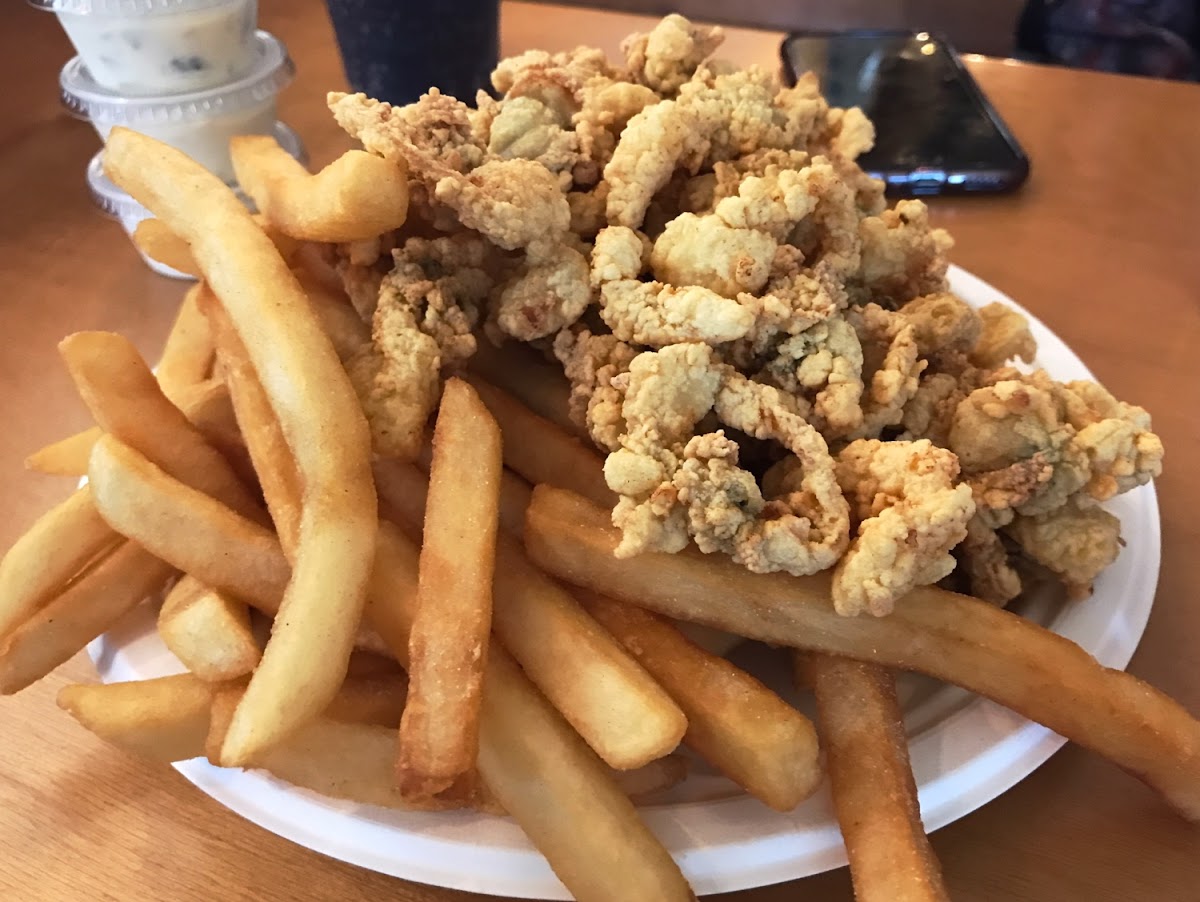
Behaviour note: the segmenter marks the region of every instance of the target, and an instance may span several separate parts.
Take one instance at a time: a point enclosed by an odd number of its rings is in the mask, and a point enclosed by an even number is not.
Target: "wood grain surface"
[[[1130,669],[1200,712],[1200,558],[1200,469],[1192,465],[1200,439],[1200,382],[1192,365],[1200,339],[1200,243],[1190,216],[1200,207],[1200,87],[1050,69],[977,59],[971,68],[1034,160],[1026,189],[1011,197],[934,202],[936,218],[958,238],[953,259],[1029,307],[1072,346],[1118,396],[1148,407],[1168,449],[1166,472],[1158,484],[1163,520],[1163,565],[1154,614]],[[92,737],[53,705],[63,683],[95,678],[82,655],[41,684],[0,703],[0,898],[26,902],[90,900],[415,900],[437,902],[482,898],[397,880],[326,859],[250,825],[191,787],[171,770],[132,759]],[[71,118],[57,105],[57,72],[71,50],[53,17],[15,2],[0,6],[0,131],[0,368],[0,547],[6,547],[44,508],[70,491],[65,481],[22,472],[27,452],[88,424],[54,349],[62,334],[81,329],[121,330],[150,358],[156,356],[183,288],[142,265],[120,228],[91,208],[83,168],[100,145],[89,125]],[[1068,747],[1009,793],[932,837],[956,900],[1197,902],[1200,898],[1200,829],[1184,824],[1138,782],[1085,752]],[[301,133],[317,165],[349,146],[324,109],[323,92],[343,86],[335,44],[321,3],[264,0],[260,22],[285,40],[298,66],[298,78],[281,99],[281,117]],[[619,38],[646,22],[638,17],[514,3],[503,7],[503,50],[561,49],[585,42],[614,51]],[[839,871],[806,880],[719,897],[742,902],[850,899],[847,875]],[[779,34],[734,30],[724,53],[740,63],[776,64]]]

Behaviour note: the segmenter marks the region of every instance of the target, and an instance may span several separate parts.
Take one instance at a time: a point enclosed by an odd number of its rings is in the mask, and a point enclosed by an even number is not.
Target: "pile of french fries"
[[[483,345],[468,374],[447,380],[428,447],[416,463],[373,457],[366,422],[342,362],[371,337],[348,300],[330,287],[307,243],[371,237],[403,224],[407,201],[404,173],[356,151],[311,177],[267,139],[234,141],[239,177],[263,213],[253,219],[226,187],[184,156],[143,136],[116,128],[106,145],[105,170],[158,217],[138,232],[144,250],[202,278],[182,304],[155,376],[126,339],[107,333],[75,333],[59,345],[64,361],[97,425],[31,455],[33,470],[88,478],[87,484],[36,522],[0,562],[0,690],[11,695],[46,675],[143,602],[159,604],[158,632],[189,673],[134,683],[67,686],[58,703],[96,735],[162,763],[204,756],[219,766],[261,769],[328,796],[399,809],[473,808],[514,817],[577,899],[683,901],[694,897],[678,866],[637,815],[636,802],[686,777],[682,745],[774,810],[790,811],[829,777],[858,899],[938,900],[948,895],[921,822],[893,675],[894,669],[917,670],[983,694],[1106,756],[1160,791],[1183,816],[1200,821],[1200,725],[1182,707],[1130,675],[1104,668],[1073,643],[992,605],[927,586],[913,592],[890,618],[843,618],[833,611],[828,576],[753,575],[726,559],[689,552],[618,560],[600,458],[566,419],[566,384],[543,364]],[[680,620],[795,649],[797,684],[817,697],[817,725],[748,674],[684,634]]]

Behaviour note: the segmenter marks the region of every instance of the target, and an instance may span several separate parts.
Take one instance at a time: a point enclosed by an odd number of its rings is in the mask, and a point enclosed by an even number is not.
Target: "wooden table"
[[[953,259],[1027,305],[1071,345],[1118,395],[1148,407],[1170,453],[1159,491],[1163,521],[1163,564],[1156,608],[1131,670],[1199,712],[1200,574],[1200,469],[1189,465],[1200,440],[1200,382],[1192,365],[1200,339],[1200,244],[1190,218],[1200,206],[1200,88],[975,59],[970,66],[1035,161],[1030,183],[1014,197],[935,202],[937,217],[959,240]],[[173,771],[134,760],[98,741],[54,707],[58,687],[95,676],[81,655],[43,683],[0,703],[0,898],[16,900],[413,900],[445,902],[479,897],[408,883],[332,861],[266,833],[196,791]],[[183,287],[144,268],[118,226],[93,211],[84,186],[84,165],[100,145],[90,127],[67,116],[57,104],[56,74],[71,52],[53,17],[11,2],[0,8],[0,49],[6,89],[0,95],[0,421],[0,485],[7,507],[0,523],[0,547],[6,547],[34,517],[71,488],[63,481],[21,472],[25,453],[88,423],[54,352],[55,342],[68,330],[107,329],[124,332],[151,358],[156,355]],[[1093,756],[1068,747],[1009,793],[932,837],[957,900],[1200,900],[1200,829],[1183,824],[1140,784]],[[342,85],[334,41],[321,6],[268,0],[261,23],[287,41],[300,75],[281,100],[281,117],[300,131],[316,163],[323,164],[348,144],[323,108],[323,91]],[[615,51],[618,38],[646,23],[636,17],[513,3],[504,8],[504,53],[535,47],[560,50],[584,41]],[[729,894],[730,900],[849,899],[845,870],[787,885]],[[775,64],[778,34],[735,30],[724,52],[740,62]]]

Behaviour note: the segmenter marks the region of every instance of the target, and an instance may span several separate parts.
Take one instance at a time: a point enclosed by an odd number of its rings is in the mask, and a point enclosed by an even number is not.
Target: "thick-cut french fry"
[[[380,458],[373,462],[380,515],[403,529],[410,538],[419,543],[422,534],[428,488],[428,475],[409,462]]]
[[[927,838],[922,823],[894,675],[886,668],[838,657],[797,652],[797,668],[815,693],[818,712],[818,730],[828,769],[835,810],[847,850],[855,896],[857,902],[948,902],[950,897],[944,885],[939,864]]]
[[[637,768],[675,749],[688,725],[684,713],[663,688],[562,587],[531,564],[517,540],[510,534],[497,535],[493,597],[492,630],[536,685],[606,763],[618,769]],[[410,464],[388,461],[375,463],[381,510],[416,540],[424,514],[426,485],[423,475]]]
[[[326,706],[341,684],[361,613],[374,552],[377,514],[370,468],[370,432],[353,387],[297,281],[278,251],[225,184],[180,152],[120,126],[110,133],[104,153],[105,172],[188,243],[205,279],[223,304],[243,342],[295,459],[304,494],[295,565],[272,635],[227,734],[222,763],[236,766],[276,742]]]
[[[371,329],[354,308],[349,299],[340,289],[334,291],[321,279],[313,275],[307,269],[295,268],[294,272],[298,281],[304,289],[322,325],[329,337],[340,359],[345,363],[371,342]]]
[[[64,686],[58,693],[57,703],[91,732],[120,748],[153,760],[166,763],[198,757],[204,753],[205,738],[209,730],[210,712],[215,687],[191,674],[180,674],[151,680],[104,684],[79,684]]]
[[[390,499],[396,502],[398,492],[407,491],[407,487],[420,486],[419,501],[422,513],[428,478],[430,445],[425,444],[414,465],[392,459],[379,458],[373,465],[378,488],[381,480],[391,485]],[[510,534],[519,538],[523,532],[526,509],[531,499],[532,487],[526,480],[507,468],[503,468],[501,475],[500,500],[500,527]],[[405,525],[412,519],[404,513],[405,504],[397,502],[393,505],[394,521]],[[415,518],[418,522],[423,519],[423,512],[421,517]]]
[[[219,500],[244,516],[261,517],[259,505],[226,460],[165,396],[150,370],[128,339],[115,333],[84,332],[70,335],[60,343],[59,349],[83,399],[102,428],[184,483]]]
[[[362,724],[369,724],[390,728],[394,755],[395,731],[399,725],[407,695],[407,677],[400,671],[369,676],[348,676],[323,716],[335,721]],[[394,761],[389,763],[387,778],[391,780]]]
[[[160,610],[157,626],[159,636],[167,647],[192,673],[208,682],[221,682],[240,678],[251,673],[261,657],[261,650],[251,628],[248,610],[244,604],[203,585],[193,578],[185,576],[169,592]]]
[[[686,760],[679,754],[669,754],[634,770],[612,770],[612,776],[621,788],[636,804],[681,783],[687,777],[688,769]]]
[[[222,379],[209,379],[188,388],[180,393],[181,409],[191,424],[202,433],[206,441],[226,459],[244,485],[253,486],[258,483],[258,477],[246,447],[245,440],[238,425],[228,386]]]
[[[237,515],[232,510],[172,479],[109,437],[99,456],[93,486],[100,486],[107,497],[103,505],[109,516],[176,568],[195,575],[201,581],[248,603],[269,617],[277,614],[286,584],[289,565],[275,536],[259,525]],[[355,632],[355,647],[391,653],[375,633],[365,628]]]
[[[159,220],[152,217],[139,222],[130,238],[142,253],[156,261],[193,277],[201,277],[202,273],[186,242]],[[253,217],[271,240],[284,258],[290,260],[299,248],[299,243],[272,226],[259,214]]]
[[[470,386],[458,379],[450,379],[444,388],[433,439],[433,454],[421,552],[417,616],[410,639],[410,694],[401,723],[396,768],[398,785],[407,798],[419,799],[469,793],[478,745],[478,722],[483,671],[491,628],[492,587],[499,513],[499,486],[502,467],[500,429]]]
[[[199,277],[201,273],[186,242],[174,233],[160,220],[150,217],[139,222],[132,233],[131,238],[136,247],[146,256],[157,262],[187,275]]]
[[[14,544],[0,561],[0,638],[4,637],[64,588],[88,564],[120,543],[121,537],[105,522],[96,509],[90,488],[85,486],[42,516]]]
[[[203,583],[245,601],[268,614],[276,614],[289,576],[288,564],[274,535],[269,530],[239,515],[217,501],[177,481],[111,436],[104,436],[93,450],[89,477],[98,510],[115,529]]]
[[[96,425],[80,432],[42,447],[28,456],[25,461],[25,468],[49,475],[81,476],[86,473],[88,456],[95,441],[103,431]]]
[[[268,509],[286,553],[293,557],[299,538],[299,524],[302,505],[302,490],[293,455],[288,447],[278,420],[259,381],[244,345],[234,329],[227,313],[207,287],[202,285],[198,299],[199,307],[208,317],[239,427],[259,480]]]
[[[204,380],[210,376],[214,357],[214,348],[207,324],[196,303],[197,286],[193,286],[186,294],[167,337],[157,366],[156,375],[163,392],[172,402],[180,406],[179,393],[188,387]]]
[[[498,422],[506,439],[504,443],[505,465],[534,485],[545,484],[567,489],[603,506],[613,507],[617,498],[608,488],[603,475],[603,459],[590,447],[546,419],[537,415],[508,393],[473,376],[467,377]]]
[[[189,673],[149,680],[95,685],[77,684],[62,688],[57,703],[91,732],[125,750],[164,763],[204,756],[213,708],[226,723],[243,688],[211,684]],[[389,800],[395,803],[397,795],[390,787],[395,731],[404,697],[404,678],[400,675],[369,680],[347,680],[323,716],[325,722],[375,727],[368,731],[326,729],[317,743],[328,754],[340,743],[348,754],[343,761],[330,761],[312,753],[312,743],[297,737],[286,739],[280,777],[334,797],[356,798],[337,789],[348,778],[353,786],[372,786],[368,793],[359,792],[357,801]],[[387,752],[369,774],[361,773],[355,778],[356,766],[365,757],[359,744],[364,735],[370,748],[378,745],[377,736],[386,738]],[[312,770],[318,767],[327,769],[324,777],[316,778]]]
[[[508,342],[499,348],[485,339],[480,339],[476,352],[469,360],[469,368],[490,384],[507,392],[536,414],[552,422],[566,432],[588,441],[587,431],[571,420],[569,413],[570,384],[564,376],[561,368],[548,361],[530,347],[519,342]]]
[[[375,237],[400,227],[405,222],[408,205],[407,167],[359,150],[350,150],[315,174],[311,174],[270,136],[237,136],[230,143],[231,155],[240,186],[254,201],[267,220],[286,234],[298,239],[322,242],[346,242]]]
[[[494,797],[519,823],[576,899],[604,902],[611,900],[691,900],[695,898],[674,861],[637,815],[631,801],[611,777],[603,763],[534,688],[511,657],[498,648],[489,660],[478,762],[479,773]]]
[[[139,603],[162,588],[174,572],[173,568],[134,543],[125,542],[79,577],[65,590],[9,634],[0,646],[0,693],[12,694],[26,687],[72,657]]]
[[[435,801],[415,802],[406,799],[395,787],[392,779],[397,737],[395,727],[335,718],[323,714],[309,720],[278,743],[258,754],[245,766],[265,771],[288,783],[334,798],[399,810],[442,810],[448,806]],[[214,760],[223,744],[236,709],[244,693],[244,687],[232,686],[216,693],[211,708],[211,726],[204,747],[210,760]],[[335,706],[345,689],[344,685],[334,700]]]
[[[776,810],[789,811],[814,792],[822,780],[816,733],[809,719],[737,666],[694,645],[671,623],[642,609],[581,590],[579,597],[589,612],[606,627],[670,694],[686,713],[688,727],[683,741],[748,792]]]
[[[187,412],[184,392],[209,377],[213,361],[213,346],[207,326],[196,305],[197,286],[193,286],[184,297],[158,363],[156,376],[163,392],[171,402]],[[88,456],[92,446],[102,430],[97,426],[60,440],[33,453],[26,461],[27,468],[54,475],[86,476]]]
[[[481,716],[479,768],[483,778],[498,800],[501,792],[519,802],[510,812],[546,857],[577,898],[605,900],[617,893],[620,898],[691,899],[690,892],[678,868],[642,821],[606,767],[528,681],[501,646],[491,648],[484,678],[488,687]],[[409,639],[416,603],[419,550],[395,526],[381,521],[365,617],[402,665],[407,664]],[[227,510],[217,525],[221,536],[211,547],[212,554],[223,555],[239,543],[236,515]],[[493,720],[517,720],[507,728],[490,726]]]
[[[528,513],[525,536],[531,557],[547,571],[567,581],[681,619],[694,620],[751,638],[924,673],[979,693],[1104,756],[1160,791],[1182,816],[1200,822],[1200,723],[1176,702],[1128,673],[1105,668],[1076,644],[1028,620],[987,603],[930,586],[913,589],[886,618],[840,616],[833,610],[829,574],[800,578],[780,574],[752,574],[728,558],[697,553],[649,553],[623,560],[612,556],[620,535],[610,524],[607,512],[568,492],[539,485]]]

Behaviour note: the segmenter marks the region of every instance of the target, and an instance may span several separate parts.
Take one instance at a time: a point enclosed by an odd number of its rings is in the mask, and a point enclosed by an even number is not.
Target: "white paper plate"
[[[252,822],[304,846],[346,862],[423,883],[488,894],[551,899],[570,897],[512,820],[469,813],[407,814],[330,800],[263,775],[218,769],[199,759],[176,765],[182,774],[204,792]],[[700,776],[687,780],[676,797],[687,800],[645,808],[645,816],[699,894],[732,891],[807,876],[845,864],[845,852],[825,790],[786,816],[732,790],[721,778]],[[1065,740],[991,702],[920,678],[906,678],[904,685],[912,761],[926,827],[933,831],[963,816],[1005,791],[1046,761]],[[1160,550],[1158,509],[1154,489],[1148,485],[1114,500],[1108,508],[1121,519],[1126,545],[1115,564],[1100,577],[1092,599],[1063,607],[1032,606],[1022,611],[1078,643],[1109,667],[1124,668],[1144,630],[1155,592]],[[146,609],[88,648],[105,682],[142,679],[179,671],[180,666],[155,635],[152,612]],[[1093,379],[1080,359],[1044,325],[1029,317],[1039,346],[1038,364],[1059,379]],[[951,268],[951,288],[972,305],[1011,300],[961,269]]]

